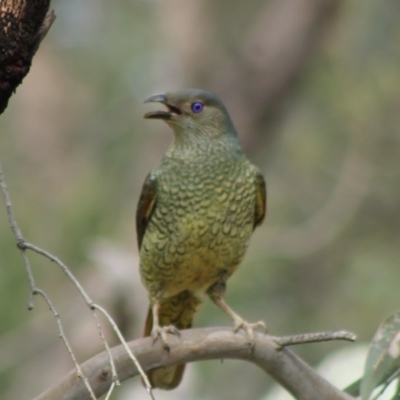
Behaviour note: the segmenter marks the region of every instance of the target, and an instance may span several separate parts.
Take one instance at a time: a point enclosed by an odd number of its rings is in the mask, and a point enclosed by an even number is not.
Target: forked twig
[[[137,359],[130,350],[122,334],[110,314],[102,307],[94,303],[80,283],[65,264],[60,259],[49,252],[25,240],[19,227],[16,219],[0,160],[0,187],[4,200],[9,224],[17,243],[17,247],[19,248],[28,277],[30,288],[30,296],[27,309],[32,310],[34,306],[33,296],[37,295],[41,295],[45,300],[57,321],[59,333],[71,357],[77,371],[78,376],[82,378],[92,398],[96,399],[87,379],[83,374],[70,345],[64,333],[60,317],[46,293],[36,285],[32,269],[26,250],[30,250],[46,258],[57,265],[74,285],[83,298],[85,302],[90,309],[95,320],[99,335],[108,356],[112,374],[112,382],[106,398],[110,398],[112,391],[119,383],[114,361],[108,344],[104,336],[102,328],[96,312],[97,310],[104,315],[139,372],[146,386],[147,391],[151,399],[154,400],[152,388],[147,376],[140,365]]]
[[[96,400],[96,397],[93,391],[87,378],[83,373],[81,368],[74,354],[71,346],[65,335],[59,314],[52,303],[49,297],[43,290],[36,288],[32,295],[40,295],[44,300],[53,314],[56,320],[58,326],[59,332],[60,337],[63,341],[77,370],[78,375],[83,381],[93,400]]]
[[[135,365],[144,382],[149,395],[154,400],[154,397],[152,392],[152,388],[149,380],[145,372],[136,358],[131,351],[127,343],[124,339],[122,334],[115,322],[104,308],[94,303],[94,307],[102,313],[107,319],[109,323],[118,337],[122,345],[129,356]]]

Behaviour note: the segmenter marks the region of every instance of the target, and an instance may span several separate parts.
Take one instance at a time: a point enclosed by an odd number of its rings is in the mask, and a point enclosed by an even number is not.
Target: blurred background
[[[142,120],[149,107],[142,100],[154,93],[186,87],[198,87],[217,93],[228,108],[248,157],[264,172],[268,182],[268,212],[266,223],[255,232],[245,261],[229,282],[227,300],[237,312],[250,321],[265,320],[272,334],[281,335],[324,330],[346,329],[357,333],[360,342],[369,341],[381,320],[399,307],[398,288],[400,273],[400,167],[400,89],[400,5],[399,1],[357,0],[201,0],[188,2],[184,0],[52,0],[57,19],[35,57],[31,71],[12,99],[0,123],[0,154],[18,220],[27,239],[59,256],[73,271],[96,302],[108,308],[129,340],[140,336],[147,307],[147,295],[140,282],[134,220],[137,201],[145,175],[158,163],[173,135],[162,122]],[[57,326],[45,303],[37,298],[34,311],[26,311],[29,289],[26,275],[1,205],[0,212],[0,385],[3,399],[31,399],[58,380],[74,366],[58,335]],[[244,362],[226,360],[190,364],[181,387],[170,393],[156,392],[156,399],[263,399],[272,383],[262,371]],[[32,253],[31,258],[38,285],[53,298],[78,359],[82,362],[102,350],[93,318],[73,286],[55,266]],[[301,346],[294,349],[312,365],[330,353],[353,345],[341,342]],[[195,320],[195,326],[226,325],[232,322],[207,300]],[[123,384],[114,399],[148,399],[137,378]],[[105,329],[111,344],[118,343],[109,329]]]

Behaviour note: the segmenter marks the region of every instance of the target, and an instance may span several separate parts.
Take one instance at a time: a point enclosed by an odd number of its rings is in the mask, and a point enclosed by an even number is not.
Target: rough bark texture
[[[19,85],[30,70],[32,59],[42,40],[46,34],[55,18],[53,12],[46,16],[50,4],[50,0],[0,0],[0,115],[6,109],[9,99]]]

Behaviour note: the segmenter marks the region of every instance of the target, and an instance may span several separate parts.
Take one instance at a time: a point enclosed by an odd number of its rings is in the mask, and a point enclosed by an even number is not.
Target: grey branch
[[[179,339],[173,335],[169,338],[170,352],[165,351],[157,341],[154,345],[151,338],[144,338],[127,343],[145,371],[154,368],[195,361],[217,359],[239,359],[253,363],[270,375],[291,393],[297,400],[313,400],[317,399],[332,400],[354,400],[354,398],[333,386],[291,351],[286,348],[279,350],[275,343],[275,338],[260,333],[256,333],[254,350],[250,351],[246,336],[241,333],[233,333],[231,328],[214,327],[210,328],[193,329],[182,331]],[[112,383],[111,374],[107,353],[101,353],[81,365],[82,371],[89,380],[91,386],[98,397],[106,393]],[[55,400],[61,398],[68,400],[77,399],[82,400],[91,399],[83,383],[77,376],[74,369],[61,381],[33,400]],[[118,346],[111,350],[119,378],[123,381],[139,374],[137,370],[130,361],[123,346]]]
[[[273,341],[281,348],[288,346],[295,345],[336,340],[342,340],[354,342],[356,339],[356,334],[346,331],[336,331],[334,332],[325,332],[307,333],[303,334],[280,337],[273,337]]]

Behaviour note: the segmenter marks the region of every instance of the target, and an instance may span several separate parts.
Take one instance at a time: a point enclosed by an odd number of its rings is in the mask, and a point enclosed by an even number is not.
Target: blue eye
[[[191,104],[191,109],[194,113],[198,113],[202,112],[203,108],[204,108],[204,104],[201,102],[195,102]]]

